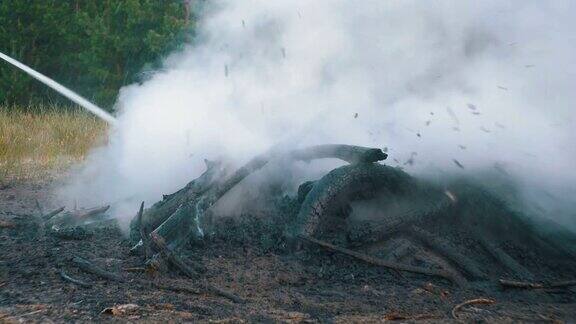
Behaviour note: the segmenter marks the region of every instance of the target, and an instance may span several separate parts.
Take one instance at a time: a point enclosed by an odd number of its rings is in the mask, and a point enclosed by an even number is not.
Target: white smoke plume
[[[444,174],[473,173],[492,168],[508,173],[527,189],[525,195],[550,211],[562,210],[564,216],[557,215],[558,220],[575,228],[574,214],[566,216],[567,206],[573,206],[576,189],[576,173],[573,168],[576,157],[576,19],[576,2],[569,0],[403,1],[285,0],[213,1],[203,13],[195,43],[167,58],[162,69],[145,82],[125,87],[118,98],[118,127],[111,132],[109,145],[96,150],[62,193],[67,200],[77,199],[83,205],[115,203],[115,213],[128,219],[134,215],[139,201],[145,200],[148,206],[161,198],[161,194],[174,191],[204,171],[203,159],[223,158],[238,164],[275,145],[290,147],[324,143],[342,143],[389,148],[390,165],[400,164],[412,174]]]

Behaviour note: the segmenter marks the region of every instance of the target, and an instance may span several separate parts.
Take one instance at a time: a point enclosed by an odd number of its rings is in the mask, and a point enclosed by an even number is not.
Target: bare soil
[[[190,252],[201,259],[206,267],[205,279],[242,297],[247,302],[238,303],[202,290],[200,284],[173,271],[155,275],[126,271],[130,268],[142,266],[142,257],[129,255],[130,242],[117,228],[99,228],[94,235],[82,240],[64,240],[45,233],[39,227],[37,201],[45,212],[59,206],[51,205],[50,183],[0,184],[0,322],[172,322],[380,322],[388,320],[407,322],[445,322],[462,320],[468,322],[572,322],[576,320],[576,291],[568,289],[558,290],[501,290],[495,281],[462,289],[445,282],[422,276],[396,272],[360,263],[349,257],[320,250],[293,254],[280,253],[257,244],[215,239],[203,245],[190,248]],[[108,270],[121,274],[125,282],[113,282],[81,271],[70,261],[73,256],[80,256]],[[453,318],[452,311],[457,304],[476,298],[494,299],[494,304],[475,304],[462,307],[456,313],[457,320]],[[176,292],[158,288],[151,283],[193,288],[199,292]],[[62,270],[71,277],[90,283],[92,287],[86,288],[63,280],[59,275]],[[104,313],[104,309],[134,303]]]

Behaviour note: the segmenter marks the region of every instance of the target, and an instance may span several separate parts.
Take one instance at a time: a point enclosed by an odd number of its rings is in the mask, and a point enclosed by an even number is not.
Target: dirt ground
[[[202,279],[245,298],[245,303],[238,303],[202,290],[198,281],[191,280],[175,272],[154,276],[127,270],[142,265],[142,257],[129,255],[130,243],[116,228],[100,228],[93,236],[80,240],[64,240],[42,232],[37,226],[38,209],[36,200],[45,212],[57,207],[51,204],[50,189],[53,183],[32,183],[10,184],[0,184],[0,322],[141,322],[334,322],[339,323],[396,321],[407,322],[504,322],[576,322],[576,290],[551,291],[539,290],[501,290],[496,283],[479,284],[465,290],[459,289],[448,283],[421,276],[395,272],[364,264],[345,256],[320,251],[293,255],[271,252],[257,245],[217,240],[192,248],[190,252],[201,258],[207,270]],[[81,271],[70,261],[73,256],[80,256],[104,268],[121,274],[123,282],[109,281]],[[452,312],[456,305],[475,298],[490,298],[494,303],[463,306],[457,310],[455,319]],[[87,288],[65,281],[59,276],[62,269],[69,276],[93,284]],[[157,288],[158,284],[194,288],[186,293]]]

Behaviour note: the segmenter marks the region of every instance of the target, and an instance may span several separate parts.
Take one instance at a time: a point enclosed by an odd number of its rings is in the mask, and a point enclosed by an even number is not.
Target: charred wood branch
[[[535,282],[526,282],[501,279],[497,282],[504,288],[532,289],[545,289],[564,288],[568,288],[576,285],[576,280],[561,281],[549,283],[548,284]]]
[[[474,262],[454,249],[446,242],[434,236],[430,233],[418,227],[411,227],[407,234],[419,241],[419,242],[433,251],[444,257],[451,263],[458,268],[462,270],[472,278],[485,279],[485,274],[476,266]]]
[[[80,213],[75,214],[74,217],[79,220],[85,220],[98,215],[105,213],[110,207],[110,205],[106,205],[106,206],[94,208]]]
[[[338,144],[328,144],[324,145],[319,145],[295,150],[289,153],[289,157],[293,159],[307,161],[315,159],[330,158],[337,158],[352,164],[357,163],[369,163],[384,160],[387,158],[387,154],[378,148],[371,148],[359,146]]]
[[[170,250],[167,245],[163,237],[154,232],[150,234],[151,241],[155,244],[156,248],[160,251],[161,256],[172,265],[188,277],[192,279],[196,279],[198,277],[198,273],[194,269],[189,266],[177,255]]]
[[[131,231],[131,237],[134,242],[138,241],[140,237],[139,229],[141,222],[144,222],[147,228],[151,229],[155,229],[163,223],[184,203],[190,201],[197,201],[203,193],[210,189],[213,183],[222,176],[223,172],[221,167],[221,163],[206,161],[207,170],[201,176],[190,182],[183,188],[174,193],[169,195],[165,195],[163,200],[155,204],[144,212],[140,220],[134,218],[130,225]]]
[[[475,233],[475,235],[478,240],[483,248],[500,264],[510,271],[515,275],[521,278],[529,279],[529,280],[533,279],[533,274],[528,271],[525,267],[520,264],[503,250],[488,240],[485,236],[480,233]]]
[[[160,250],[163,257],[171,264],[183,273],[188,277],[192,279],[197,279],[198,275],[197,271],[189,266],[179,257],[174,253],[170,251],[164,240],[160,236],[153,232],[150,236],[152,240]],[[242,303],[245,301],[243,299],[223,289],[206,282],[202,284],[205,290],[212,293],[225,297],[237,303]]]
[[[245,300],[238,296],[230,292],[207,282],[205,282],[201,285],[203,285],[205,290],[212,293],[226,298],[236,303],[245,303]]]
[[[48,213],[48,214],[42,216],[42,220],[45,222],[49,221],[51,218],[64,211],[65,207],[61,207],[53,211]]]
[[[201,291],[198,289],[186,286],[165,284],[156,282],[152,282],[152,285],[157,288],[160,289],[177,292],[182,292],[192,294],[201,294]]]
[[[144,209],[144,202],[142,202],[136,218],[137,219],[137,223],[139,223],[139,230],[145,258],[148,259],[152,256],[152,251],[150,243],[149,235],[147,229],[146,223],[142,221],[142,217]]]
[[[414,273],[442,278],[450,281],[459,284],[455,278],[450,273],[443,271],[432,270],[413,266],[389,262],[358,252],[344,248],[339,247],[324,241],[319,240],[302,235],[297,236],[304,241],[318,245],[328,250],[341,253],[370,264],[387,268],[394,270]]]
[[[174,285],[155,282],[151,282],[153,286],[159,289],[167,290],[176,292],[180,292],[192,294],[201,294],[203,291],[226,298],[236,303],[245,303],[245,300],[238,296],[228,291],[205,282],[201,284],[202,289],[180,285]]]
[[[60,272],[60,277],[64,280],[80,286],[88,288],[93,286],[91,285],[93,284],[76,279],[73,278],[68,275],[62,270]]]
[[[194,203],[190,202],[186,202],[181,205],[170,217],[157,228],[152,233],[164,239],[166,244],[169,249],[174,250],[185,244],[191,239],[195,239],[199,240],[203,237],[203,233],[199,225],[199,214],[203,213],[201,207],[198,206],[199,202]]]
[[[119,275],[105,270],[93,264],[87,260],[80,257],[75,257],[71,260],[77,267],[84,271],[109,280],[121,282],[125,280]]]

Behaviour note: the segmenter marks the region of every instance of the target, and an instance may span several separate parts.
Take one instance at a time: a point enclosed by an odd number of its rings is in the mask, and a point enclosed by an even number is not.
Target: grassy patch
[[[107,126],[106,123],[87,113],[78,109],[59,109],[55,107],[28,107],[24,109],[15,107],[0,107],[0,181],[40,180],[62,172],[73,164],[83,160],[90,148],[104,143]]]

